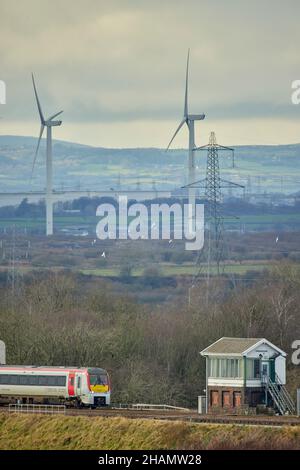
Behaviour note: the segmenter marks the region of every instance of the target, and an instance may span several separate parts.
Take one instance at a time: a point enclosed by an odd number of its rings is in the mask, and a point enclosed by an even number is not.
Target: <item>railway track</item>
[[[130,419],[152,419],[157,420],[180,421],[199,423],[224,424],[252,425],[259,426],[300,426],[300,417],[292,416],[269,416],[257,415],[253,416],[233,415],[200,415],[195,411],[192,410],[188,411],[147,409],[114,408],[92,409],[84,409],[68,408],[64,411],[66,416],[85,416],[90,418],[99,417],[103,417],[107,418],[114,417],[122,417]],[[0,408],[0,412],[9,412],[9,408],[5,406]],[[28,414],[24,412],[18,411],[19,414]]]
[[[165,420],[176,421],[176,420],[189,422],[200,423],[231,424],[257,425],[272,426],[300,426],[300,418],[295,416],[242,416],[204,415],[200,415],[195,411],[183,412],[185,411],[179,411],[175,412],[170,410],[146,410],[118,409],[110,408],[112,409],[91,410],[69,409],[66,411],[66,415],[73,416],[77,416],[79,415],[91,417],[123,417],[131,419],[146,419]]]

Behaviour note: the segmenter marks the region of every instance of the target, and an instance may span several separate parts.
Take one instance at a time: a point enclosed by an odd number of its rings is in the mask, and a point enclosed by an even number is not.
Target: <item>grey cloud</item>
[[[290,85],[292,80],[300,77],[298,46],[300,38],[298,23],[300,5],[299,1],[257,0],[251,2],[244,0],[188,0],[184,2],[175,0],[156,1],[140,0],[85,1],[81,0],[24,0],[20,2],[1,0],[1,28],[0,55],[2,59],[1,78],[7,82],[8,103],[1,113],[7,120],[35,120],[37,116],[30,80],[31,69],[35,72],[43,106],[50,113],[61,107],[65,110],[66,118],[74,122],[124,122],[141,119],[177,120],[181,115],[183,103],[184,71],[187,47],[191,47],[190,103],[194,111],[204,112],[217,119],[269,117],[280,115],[292,119],[298,119],[298,109],[290,105]]]

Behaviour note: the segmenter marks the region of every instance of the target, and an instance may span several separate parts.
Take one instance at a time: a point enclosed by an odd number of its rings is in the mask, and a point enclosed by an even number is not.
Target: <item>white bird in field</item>
[[[105,258],[106,257],[105,250],[101,255],[101,257]]]
[[[171,244],[173,240],[171,238],[168,243]]]
[[[274,242],[278,243],[279,239],[278,235],[276,238],[276,241]]]

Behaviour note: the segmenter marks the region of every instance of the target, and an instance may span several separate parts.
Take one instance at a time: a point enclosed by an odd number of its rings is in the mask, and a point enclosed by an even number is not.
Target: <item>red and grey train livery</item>
[[[110,405],[110,381],[108,373],[104,369],[93,367],[80,368],[76,367],[53,367],[31,366],[4,366],[0,365],[0,403],[9,403],[13,402],[28,403],[61,403],[66,405],[100,407],[106,405]]]

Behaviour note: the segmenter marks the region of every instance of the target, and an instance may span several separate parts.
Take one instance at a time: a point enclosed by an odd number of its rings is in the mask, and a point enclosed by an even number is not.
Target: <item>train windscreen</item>
[[[107,374],[100,373],[102,374],[90,374],[90,382],[91,386],[102,385],[108,385],[108,378]]]

